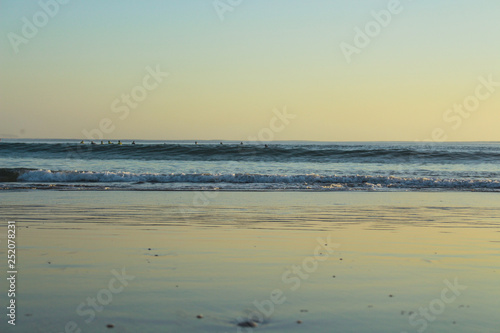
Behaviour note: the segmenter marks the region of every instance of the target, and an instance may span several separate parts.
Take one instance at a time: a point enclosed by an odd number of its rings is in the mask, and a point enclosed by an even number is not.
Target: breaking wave
[[[380,176],[364,175],[335,175],[301,174],[290,175],[276,174],[242,174],[236,173],[230,174],[194,173],[190,174],[180,173],[141,173],[119,172],[69,171],[40,170],[28,169],[14,169],[2,168],[0,172],[0,182],[43,183],[126,183],[135,184],[139,183],[162,184],[215,184],[223,187],[224,184],[253,184],[252,189],[269,188],[265,185],[280,185],[280,189],[305,189],[314,188],[329,189],[349,188],[398,189],[432,189],[475,190],[482,191],[500,190],[500,180],[458,178],[454,179],[411,177]],[[232,189],[238,189],[238,186],[233,186]]]

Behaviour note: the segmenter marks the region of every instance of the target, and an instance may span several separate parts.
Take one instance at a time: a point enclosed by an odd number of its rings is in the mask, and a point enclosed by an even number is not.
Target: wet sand
[[[500,207],[496,193],[354,193],[130,192],[86,192],[31,191],[0,194],[2,227],[0,255],[6,260],[6,221],[16,220],[18,249],[17,326],[8,325],[4,309],[0,328],[4,332],[114,332],[419,332],[498,332],[498,311],[500,295]],[[1,293],[5,294],[8,288],[6,280],[0,282]],[[243,322],[256,323],[257,328],[237,326]]]

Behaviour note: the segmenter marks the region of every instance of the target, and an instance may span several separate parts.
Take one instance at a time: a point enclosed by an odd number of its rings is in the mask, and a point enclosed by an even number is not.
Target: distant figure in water
[[[267,148],[268,148],[268,145],[266,143],[264,147]]]
[[[240,145],[243,145],[243,142],[240,142]]]
[[[118,144],[121,145],[122,145],[122,143],[119,139],[118,141]]]
[[[101,141],[101,145],[105,144],[103,143],[105,142]]]
[[[134,146],[136,144],[134,140],[132,143]]]
[[[80,143],[80,144],[84,144],[84,140],[83,139]]]
[[[108,144],[112,144],[112,142],[108,140]]]
[[[93,145],[97,144],[93,141],[91,141],[91,144]]]
[[[195,145],[198,145],[198,143],[199,142],[195,141]]]
[[[221,143],[220,141],[220,145],[223,145],[222,141]]]

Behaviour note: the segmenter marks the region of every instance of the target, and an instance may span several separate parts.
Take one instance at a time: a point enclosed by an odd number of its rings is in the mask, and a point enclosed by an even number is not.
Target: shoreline
[[[91,188],[86,188],[92,185],[62,185],[60,186],[49,183],[43,185],[39,184],[34,185],[39,187],[13,188],[0,188],[0,193],[39,191],[83,192],[211,192],[262,193],[500,193],[500,189],[454,189],[428,188],[422,189],[400,188],[388,188],[366,189],[349,188],[333,189],[247,189],[213,189],[208,188],[192,189],[151,189],[129,188],[109,188],[104,185],[100,185],[105,188],[99,188],[95,186]],[[12,184],[19,184],[18,181]],[[74,188],[80,186],[84,188]]]

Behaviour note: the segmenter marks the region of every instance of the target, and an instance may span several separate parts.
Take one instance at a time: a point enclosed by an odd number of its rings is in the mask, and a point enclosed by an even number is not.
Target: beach
[[[500,209],[495,193],[447,192],[309,192],[125,191],[12,191],[0,193],[2,221],[16,221],[17,267],[16,294],[16,326],[9,325],[4,315],[0,328],[4,332],[160,332],[483,332],[497,332],[500,231]],[[3,223],[0,254],[6,259],[7,226]],[[2,279],[0,286],[3,294],[9,287],[6,279]],[[252,322],[256,327],[237,326]]]
[[[378,1],[228,0],[194,1],[109,1],[19,0],[2,2],[0,13],[1,48],[0,165],[0,333],[160,333],[286,333],[500,333],[500,111],[500,48],[498,43],[500,2],[383,0]]]

